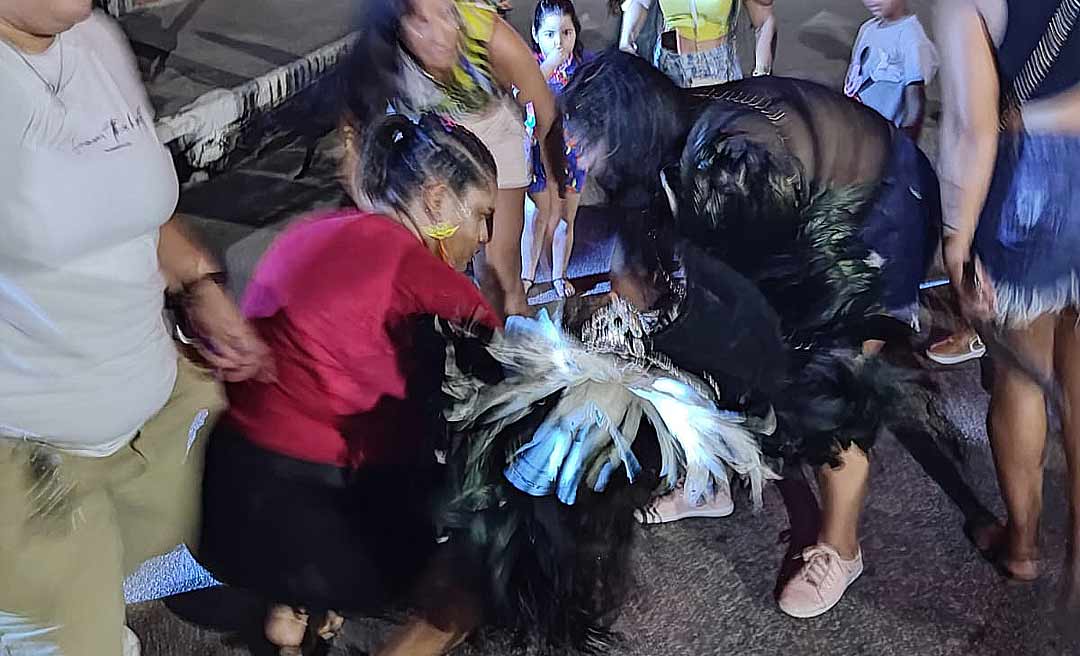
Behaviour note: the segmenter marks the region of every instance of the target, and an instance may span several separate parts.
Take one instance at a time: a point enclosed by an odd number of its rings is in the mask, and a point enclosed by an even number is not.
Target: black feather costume
[[[603,652],[613,644],[609,626],[630,585],[627,564],[637,509],[684,477],[687,496],[700,494],[733,470],[748,483],[756,502],[763,482],[773,476],[766,455],[824,465],[853,443],[868,450],[878,432],[894,424],[917,433],[895,402],[915,380],[883,362],[858,356],[861,339],[888,334],[882,262],[867,240],[868,217],[891,187],[907,192],[908,179],[893,180],[897,137],[885,121],[821,86],[772,77],[703,90],[683,91],[636,57],[609,52],[582,67],[561,97],[571,141],[602,156],[595,173],[616,206],[626,211],[619,239],[623,264],[613,270],[613,282],[635,276],[655,292],[651,308],[635,307],[619,297],[564,327],[543,319],[497,338],[485,351],[504,375],[497,382],[461,368],[456,348],[463,336],[452,331],[445,390],[453,401],[447,415],[455,443],[450,455],[452,487],[441,515],[455,542],[488,576],[495,619],[536,637],[555,654]],[[920,217],[898,216],[882,230],[894,244],[910,245],[917,288],[936,212]],[[919,168],[932,201],[932,175]]]
[[[793,410],[780,412],[781,427],[772,443],[787,457],[800,456],[815,465],[833,461],[837,450],[854,443],[867,450],[890,415],[873,413],[866,403],[908,377],[856,357],[862,340],[904,335],[903,325],[891,316],[912,309],[940,230],[938,184],[928,161],[909,140],[876,113],[827,88],[808,81],[768,76],[697,89],[681,90],[638,57],[610,50],[583,67],[559,98],[571,139],[603,154],[594,168],[614,203],[626,207],[629,224],[645,221],[647,230],[633,224],[624,231],[624,241],[684,241],[725,262],[755,285],[778,315],[791,364],[779,392],[758,388],[770,402],[790,404]],[[811,401],[833,407],[835,434],[799,421]],[[619,112],[599,111],[608,96],[619,98]],[[709,351],[706,339],[693,345],[700,353]],[[650,247],[630,246],[645,253]]]

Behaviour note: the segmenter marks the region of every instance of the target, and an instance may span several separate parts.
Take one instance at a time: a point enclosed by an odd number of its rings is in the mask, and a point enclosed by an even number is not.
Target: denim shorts
[[[896,130],[887,167],[876,198],[869,210],[863,225],[862,239],[881,262],[881,306],[889,314],[917,328],[919,288],[930,265],[941,236],[941,205],[938,179],[928,158],[905,133]]]
[[[996,293],[998,322],[1013,327],[1022,327],[1043,314],[1055,313],[1080,304],[1080,136],[1011,134],[1002,137],[993,178],[976,234],[975,249],[987,270]]]
[[[729,39],[716,48],[706,51],[681,54],[670,50],[663,46],[659,37],[654,50],[654,65],[681,88],[689,88],[714,85],[742,79],[743,75],[734,46],[734,41]]]

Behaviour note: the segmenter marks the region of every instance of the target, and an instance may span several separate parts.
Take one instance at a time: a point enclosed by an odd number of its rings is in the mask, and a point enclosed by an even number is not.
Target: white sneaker
[[[843,559],[835,549],[829,545],[821,543],[804,550],[802,554],[804,565],[796,575],[785,587],[778,600],[779,608],[789,616],[801,619],[809,619],[826,613],[838,603],[848,588],[863,572],[863,562],[861,550],[852,561]]]
[[[682,486],[677,487],[669,493],[654,500],[649,508],[637,512],[636,517],[640,523],[648,525],[666,523],[691,518],[722,518],[732,514],[734,507],[729,483],[718,484],[712,497],[704,496],[698,498],[695,503],[688,502]]]
[[[140,656],[141,652],[141,644],[138,637],[126,624],[123,628],[122,639],[122,656]]]

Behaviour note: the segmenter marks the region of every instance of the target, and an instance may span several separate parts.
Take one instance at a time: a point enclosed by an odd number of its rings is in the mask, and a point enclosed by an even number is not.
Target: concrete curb
[[[217,89],[206,93],[173,115],[159,118],[156,130],[162,143],[170,145],[193,169],[200,170],[216,166],[234,150],[242,134],[256,117],[267,114],[308,89],[333,69],[346,53],[355,39],[355,35],[349,35],[232,89]]]

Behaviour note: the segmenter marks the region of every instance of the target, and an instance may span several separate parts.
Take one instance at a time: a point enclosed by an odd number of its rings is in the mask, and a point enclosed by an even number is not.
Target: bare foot
[[[982,557],[992,564],[1007,578],[1022,582],[1030,582],[1036,580],[1040,574],[1037,554],[1031,549],[1028,553],[1016,554],[1008,542],[1008,530],[1005,524],[995,522],[976,526],[966,526],[965,532]]]
[[[300,653],[300,648],[303,642],[309,619],[309,615],[304,609],[296,608],[282,604],[275,604],[268,609],[264,625],[264,633],[267,640],[272,644],[280,649],[283,656]]]

